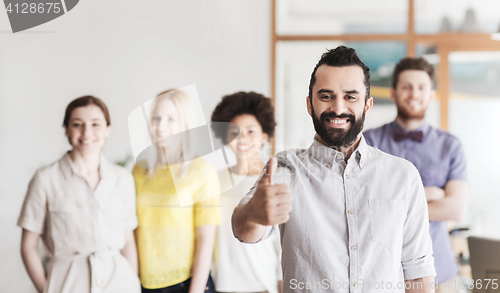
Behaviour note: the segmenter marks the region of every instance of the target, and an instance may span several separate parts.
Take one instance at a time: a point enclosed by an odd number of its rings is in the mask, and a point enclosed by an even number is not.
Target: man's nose
[[[345,101],[341,98],[335,98],[331,103],[330,109],[329,110],[334,112],[338,115],[339,115],[346,112],[346,106]]]
[[[420,95],[420,90],[417,88],[412,88],[414,89],[410,92],[412,93],[412,97],[419,97]]]

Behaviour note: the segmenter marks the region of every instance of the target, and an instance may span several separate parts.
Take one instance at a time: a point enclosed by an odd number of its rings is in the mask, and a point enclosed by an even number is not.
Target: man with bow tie
[[[425,122],[425,113],[430,103],[436,97],[433,88],[434,67],[422,58],[404,58],[395,67],[392,79],[391,97],[397,107],[397,117],[394,121],[379,128],[368,130],[364,134],[367,143],[385,152],[405,159],[413,163],[419,172],[422,180],[428,205],[430,224],[430,233],[433,243],[433,253],[437,275],[435,280],[440,284],[437,292],[454,292],[457,286],[454,280],[458,274],[458,269],[448,236],[447,221],[462,221],[465,212],[467,189],[465,156],[459,140],[451,134],[431,126]]]

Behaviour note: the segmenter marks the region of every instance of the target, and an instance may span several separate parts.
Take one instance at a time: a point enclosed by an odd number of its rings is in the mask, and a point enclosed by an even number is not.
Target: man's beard
[[[414,119],[416,119],[421,120],[425,118],[425,114],[426,110],[424,109],[420,111],[408,111],[408,109],[403,106],[398,106],[397,104],[397,116],[401,118],[404,121],[408,121]]]
[[[346,147],[350,147],[356,140],[359,134],[362,130],[364,125],[365,115],[366,110],[364,108],[361,119],[357,120],[355,116],[351,114],[342,114],[338,115],[334,112],[323,112],[318,120],[317,116],[314,114],[314,109],[311,102],[311,109],[313,122],[316,132],[323,141],[324,142],[331,147],[337,147],[335,148]],[[345,118],[349,119],[350,126],[347,130],[343,129],[336,128],[332,128],[327,126],[327,118],[335,119],[336,118],[345,119]]]
[[[400,101],[398,104],[398,102],[395,103],[397,108],[397,116],[404,121],[408,121],[414,119],[421,120],[425,118],[425,114],[427,107],[424,109],[419,110],[421,111],[413,111],[411,110],[409,105],[405,105],[403,104],[407,101]],[[395,92],[397,102],[400,99],[399,94],[398,92]]]

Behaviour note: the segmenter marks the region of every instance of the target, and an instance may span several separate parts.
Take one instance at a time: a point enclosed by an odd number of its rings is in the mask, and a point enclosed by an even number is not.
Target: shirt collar
[[[418,131],[422,131],[423,137],[425,138],[428,134],[432,127],[427,123],[425,123],[417,129],[410,131],[404,128],[395,120],[391,123],[390,122],[391,127],[391,131],[393,134],[395,130],[398,129],[399,129],[407,133]]]
[[[332,164],[337,160],[344,161],[344,155],[333,147],[329,147],[318,141],[317,136],[315,134],[313,142],[310,147],[309,151],[312,156],[321,163],[325,163]],[[368,151],[368,146],[365,140],[363,135],[361,135],[361,138],[357,148],[355,150],[349,159],[348,162],[354,161],[361,169],[364,165],[364,161],[367,157]]]
[[[68,151],[61,159],[60,162],[64,177],[65,175],[68,180],[68,176],[73,176],[77,175],[78,176],[82,176],[77,169],[71,158]],[[106,178],[112,173],[110,164],[101,153],[100,157],[99,170],[99,174],[101,179]]]

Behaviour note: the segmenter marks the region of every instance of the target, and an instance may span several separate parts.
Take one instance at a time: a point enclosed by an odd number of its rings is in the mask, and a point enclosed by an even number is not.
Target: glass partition
[[[408,5],[407,1],[395,0],[353,0],[349,1],[337,0],[276,0],[276,19],[277,33],[281,35],[330,35],[353,34],[401,34],[406,33],[407,29],[408,16]]]
[[[451,97],[449,103],[449,130],[461,140],[465,151],[468,165],[468,176],[470,186],[469,193],[469,211],[466,222],[471,228],[471,233],[480,236],[500,238],[500,214],[498,210],[500,203],[500,184],[498,168],[500,164],[500,133],[499,129],[500,123],[500,52],[454,52],[449,55],[451,84]]]
[[[500,23],[500,1],[496,0],[441,0],[437,1],[433,0],[414,0],[415,10],[415,32],[419,34],[458,33],[492,33],[498,31]]]
[[[396,117],[397,112],[394,104],[390,97],[391,77],[395,64],[406,55],[406,46],[404,42],[350,42],[298,41],[294,42],[288,41],[286,42],[278,42],[277,46],[276,73],[276,94],[275,98],[277,126],[275,140],[276,151],[292,148],[301,148],[308,147],[313,140],[314,130],[313,124],[306,108],[306,100],[311,73],[320,57],[327,49],[334,48],[342,44],[355,48],[358,54],[365,64],[370,67],[372,81],[371,86],[371,93],[374,98],[374,107],[365,122],[365,129],[377,127],[390,122]],[[427,114],[427,119],[432,126],[439,126],[439,102],[434,101]]]

